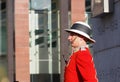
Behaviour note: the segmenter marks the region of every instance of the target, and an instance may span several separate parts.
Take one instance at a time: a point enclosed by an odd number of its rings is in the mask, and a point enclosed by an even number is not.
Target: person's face
[[[71,46],[75,48],[78,47],[82,46],[83,41],[83,37],[81,37],[74,33],[69,33],[68,39],[71,44]]]

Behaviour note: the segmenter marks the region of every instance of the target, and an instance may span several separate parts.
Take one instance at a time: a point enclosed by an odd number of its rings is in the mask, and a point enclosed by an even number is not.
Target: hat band
[[[74,29],[82,31],[88,34],[89,36],[91,34],[91,30],[87,27],[83,25],[79,24],[72,24],[74,25],[70,28],[73,29]]]

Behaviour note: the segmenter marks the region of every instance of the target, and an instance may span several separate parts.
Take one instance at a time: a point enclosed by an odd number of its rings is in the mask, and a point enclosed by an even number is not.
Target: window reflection
[[[59,18],[59,9],[58,5],[59,1],[57,0],[47,0],[48,3],[47,4],[46,8],[44,8],[45,3],[43,6],[42,0],[38,0],[38,2],[34,0],[31,0],[31,7],[32,9],[30,11],[30,40],[31,44],[30,51],[30,57],[31,63],[30,61],[30,66],[31,82],[60,82],[60,53],[59,42],[60,38]],[[36,5],[35,7],[35,3],[39,3],[39,5]],[[53,77],[58,77],[54,79]],[[46,0],[43,0],[44,3]],[[36,79],[37,76],[39,79]],[[42,7],[38,6],[41,5]],[[40,79],[41,77],[43,79]]]
[[[7,70],[8,66],[7,63],[8,65],[7,58],[7,28],[6,23],[7,25],[6,20],[6,1],[5,0],[1,0],[0,3],[0,82],[8,82],[8,68]]]

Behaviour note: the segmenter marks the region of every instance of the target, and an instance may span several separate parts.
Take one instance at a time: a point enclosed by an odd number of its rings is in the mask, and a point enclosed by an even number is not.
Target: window
[[[7,63],[8,65],[7,56],[7,31],[6,18],[6,0],[1,0],[0,3],[0,82],[3,82],[5,79],[7,82],[8,78],[8,71],[7,68],[8,70],[8,66]]]

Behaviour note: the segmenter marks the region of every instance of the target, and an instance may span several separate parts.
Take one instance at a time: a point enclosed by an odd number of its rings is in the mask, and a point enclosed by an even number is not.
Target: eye
[[[76,34],[74,33],[70,33],[70,36],[74,36]]]

